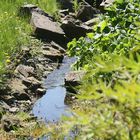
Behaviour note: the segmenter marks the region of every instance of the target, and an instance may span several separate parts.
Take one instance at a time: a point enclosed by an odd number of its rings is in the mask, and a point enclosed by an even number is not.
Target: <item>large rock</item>
[[[32,12],[31,24],[33,25],[35,34],[37,37],[47,40],[53,40],[59,43],[63,42],[63,43],[65,42],[65,38],[64,36],[65,34],[62,29],[57,22],[52,21],[49,17],[42,15],[36,12]]]
[[[95,17],[97,13],[98,14],[101,12],[97,9],[92,7],[92,6],[85,2],[85,3],[81,5],[76,15],[76,18],[79,19],[84,22],[89,20]]]
[[[77,25],[72,22],[73,21],[68,20],[64,20],[61,26],[63,29],[67,37],[71,39],[76,38],[81,38],[79,37],[84,36],[87,34],[85,33],[92,32],[92,28],[89,27],[85,25]]]
[[[75,86],[81,85],[80,84],[80,82],[85,74],[85,72],[83,71],[73,71],[69,72],[67,75],[66,73],[65,79],[65,83],[66,87],[69,92],[76,93]]]
[[[67,75],[66,73],[65,80],[65,84],[68,85],[74,86],[79,85],[79,84],[81,80],[85,74],[85,72],[83,71],[73,71],[69,72]]]

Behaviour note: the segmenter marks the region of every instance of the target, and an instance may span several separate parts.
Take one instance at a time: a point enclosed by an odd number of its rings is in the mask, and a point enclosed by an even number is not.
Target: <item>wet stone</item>
[[[46,92],[46,89],[40,88],[39,87],[36,91],[36,95],[39,97],[43,96]]]
[[[86,72],[80,71],[71,71],[73,72],[68,72],[70,73],[66,74],[65,79],[65,85],[68,86],[72,86],[73,87],[79,85],[81,80],[85,73]]]

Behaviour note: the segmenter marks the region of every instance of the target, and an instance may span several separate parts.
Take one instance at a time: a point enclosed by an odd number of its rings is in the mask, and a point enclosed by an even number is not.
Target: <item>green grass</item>
[[[58,9],[58,5],[56,2],[56,0],[1,0],[0,3],[0,76],[0,80],[4,72],[6,71],[5,66],[6,68],[7,63],[10,63],[10,58],[14,53],[19,51],[20,50],[20,46],[22,46],[26,45],[30,43],[30,38],[29,36],[31,32],[31,27],[26,20],[27,19],[20,18],[18,15],[18,11],[21,5],[29,3],[34,4],[36,5],[45,11],[52,15],[56,13]]]

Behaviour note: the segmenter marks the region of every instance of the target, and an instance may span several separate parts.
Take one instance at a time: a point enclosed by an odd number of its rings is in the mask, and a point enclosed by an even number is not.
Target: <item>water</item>
[[[62,64],[59,69],[54,70],[51,74],[50,73],[45,81],[45,86],[47,89],[46,93],[43,97],[38,100],[37,101],[34,106],[32,112],[38,119],[42,120],[47,123],[50,122],[55,122],[59,121],[62,116],[62,115],[67,116],[71,116],[72,114],[69,108],[64,102],[66,94],[66,88],[64,87],[65,81],[64,82],[65,74],[68,73],[71,69],[71,64],[73,64],[76,60],[75,58],[71,58],[65,57],[62,63]]]

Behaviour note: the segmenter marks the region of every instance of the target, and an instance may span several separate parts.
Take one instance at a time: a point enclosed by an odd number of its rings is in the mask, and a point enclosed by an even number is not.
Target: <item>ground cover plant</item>
[[[78,60],[76,64],[77,69],[84,69],[87,73],[84,78],[81,85],[78,89],[78,96],[77,94],[78,101],[77,106],[74,106],[77,114],[77,117],[68,120],[72,123],[68,125],[71,129],[74,125],[75,126],[79,127],[80,131],[77,137],[78,139],[113,140],[136,140],[140,139],[140,127],[139,129],[140,121],[140,83],[139,79],[140,69],[139,63],[140,59],[139,49],[140,49],[140,6],[138,0],[116,0],[114,4],[109,8],[106,9],[107,13],[101,16],[101,20],[99,24],[95,27],[93,33],[89,33],[84,39],[83,37],[78,40],[74,39],[73,41],[68,44],[68,51],[69,55],[78,57]]]

